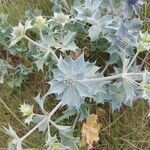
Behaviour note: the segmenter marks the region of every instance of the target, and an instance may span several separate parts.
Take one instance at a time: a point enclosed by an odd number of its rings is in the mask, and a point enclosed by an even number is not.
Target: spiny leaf
[[[73,132],[71,131],[67,132],[61,131],[60,132],[61,143],[65,146],[68,147],[68,150],[78,150],[77,142],[78,143],[79,142],[79,138],[78,137],[74,137],[73,134]]]

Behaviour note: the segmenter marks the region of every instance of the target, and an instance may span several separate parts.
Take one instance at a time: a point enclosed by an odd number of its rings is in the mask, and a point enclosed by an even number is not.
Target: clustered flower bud
[[[37,28],[41,30],[41,28],[42,30],[46,22],[46,18],[43,18],[43,16],[37,16],[35,21],[35,25]]]
[[[20,106],[20,110],[23,114],[23,116],[29,116],[33,114],[33,104],[32,106],[28,104],[25,104],[24,102],[24,104]]]

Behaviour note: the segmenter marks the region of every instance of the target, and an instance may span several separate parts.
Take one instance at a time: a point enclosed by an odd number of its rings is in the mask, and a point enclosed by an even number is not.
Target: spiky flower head
[[[108,39],[111,43],[111,47],[109,48],[113,53],[114,49],[117,50],[123,49],[126,50],[130,47],[135,46],[137,42],[136,35],[135,37],[134,32],[128,30],[128,29],[124,23],[122,22],[121,21],[118,29],[115,34],[111,34],[111,32],[108,36]]]
[[[144,4],[144,0],[126,0],[124,4],[123,5],[123,11],[122,12],[124,17],[127,18],[131,17],[133,13],[133,11],[136,15],[140,15],[141,9],[140,7],[142,7],[140,6]]]
[[[133,4],[137,3],[138,0],[130,0],[126,1],[131,5],[135,5]]]
[[[32,20],[27,20],[25,23],[25,25],[23,25],[20,23],[19,22],[18,26],[13,27],[13,30],[11,34],[12,36],[11,42],[9,46],[12,47],[13,46],[24,37],[25,34],[28,29],[32,28],[31,21]]]
[[[94,88],[92,88],[92,84],[87,84],[89,83],[84,81],[84,80],[95,76],[95,72],[100,68],[96,67],[94,63],[91,63],[91,64],[84,61],[84,55],[82,54],[75,60],[73,60],[69,58],[65,58],[65,59],[60,58],[60,59],[57,65],[58,69],[53,70],[54,77],[52,81],[50,82],[51,88],[50,86],[49,94],[54,93],[58,94],[58,98],[61,99],[61,100],[64,105],[66,104],[70,106],[73,106],[78,107],[83,103],[83,99],[86,97],[93,97],[92,93],[94,93]]]
[[[46,18],[43,18],[43,16],[37,16],[35,22],[35,26],[39,28],[39,29],[43,29],[44,26],[46,22]]]
[[[54,19],[56,22],[57,23],[61,24],[63,26],[70,21],[70,16],[63,13],[64,12],[56,13],[55,11],[54,15]]]
[[[23,114],[23,116],[29,116],[33,114],[33,104],[32,106],[28,104],[24,104],[26,103],[22,104],[20,107],[20,110]]]
[[[141,52],[144,51],[149,51],[150,49],[150,33],[149,35],[148,31],[144,32],[145,33],[140,32],[140,34],[139,41],[137,45],[137,51]]]
[[[146,42],[150,42],[150,33],[147,31],[143,33],[141,32],[140,31],[140,36],[143,41]]]

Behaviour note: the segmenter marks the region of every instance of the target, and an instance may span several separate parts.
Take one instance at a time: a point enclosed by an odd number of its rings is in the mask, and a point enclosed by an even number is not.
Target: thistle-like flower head
[[[126,18],[128,18],[132,16],[133,12],[137,15],[140,15],[141,10],[139,9],[141,9],[140,6],[144,4],[144,0],[126,0],[124,4],[123,5],[123,16]]]
[[[70,21],[70,16],[63,13],[62,12],[58,13],[55,12],[54,15],[54,19],[55,21],[63,26]]]
[[[76,15],[75,19],[83,21],[84,20],[89,23],[93,22],[94,21],[95,23],[96,17],[99,13],[99,7],[102,1],[98,0],[84,0],[86,1],[82,4],[80,4],[77,6],[73,8],[77,11],[77,17]]]
[[[127,1],[129,5],[133,5],[137,3],[139,1],[137,0],[127,0]]]
[[[24,102],[24,104],[20,106],[20,110],[23,114],[23,116],[29,116],[33,114],[33,106],[32,106],[28,104],[25,104]]]
[[[12,34],[11,32],[12,37],[10,45],[10,47],[13,46],[24,37],[25,34],[28,29],[32,28],[31,21],[32,20],[27,20],[25,23],[25,25],[23,25],[20,23],[19,22],[18,26],[14,27],[13,28]]]
[[[61,57],[57,65],[58,67],[58,69],[53,70],[54,76],[53,80],[50,82],[51,86],[49,92],[52,93],[57,93],[59,98],[61,99],[64,105],[67,104],[70,106],[72,106],[79,107],[83,101],[84,98],[87,97],[93,97],[92,95],[93,89],[87,83],[82,80],[86,79],[91,78],[95,76],[95,72],[100,68],[96,67],[94,63],[91,63],[91,64],[84,61],[84,56],[82,53],[81,56],[75,60],[68,58],[62,59]]]
[[[111,48],[109,49],[113,50],[115,48],[117,50],[123,49],[127,49],[132,46],[135,46],[137,42],[136,36],[133,35],[135,34],[128,30],[128,29],[124,23],[122,22],[121,22],[119,27],[115,34],[110,34],[108,35],[108,39],[112,44]]]
[[[40,29],[42,29],[44,26],[46,22],[46,19],[42,17],[44,16],[37,16],[35,22],[35,26],[39,28]]]

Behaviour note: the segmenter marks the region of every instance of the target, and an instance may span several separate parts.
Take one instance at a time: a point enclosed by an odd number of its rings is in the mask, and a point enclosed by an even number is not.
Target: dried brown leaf
[[[99,132],[102,127],[102,124],[101,123],[97,123],[97,117],[98,119],[97,115],[93,114],[89,115],[86,121],[86,123],[83,123],[82,129],[81,133],[82,131],[82,138],[81,142],[82,144],[87,143],[89,148],[89,149],[93,147],[92,146],[93,143],[98,141],[99,139]]]

